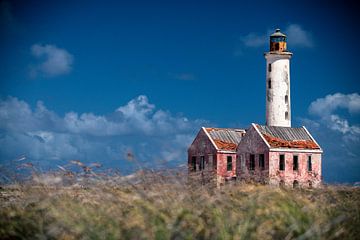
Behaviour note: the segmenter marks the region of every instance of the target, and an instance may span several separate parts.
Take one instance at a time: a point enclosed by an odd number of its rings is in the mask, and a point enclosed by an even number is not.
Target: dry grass
[[[214,188],[210,185],[186,184],[186,178],[177,173],[158,174],[154,173],[142,173],[131,180],[115,176],[103,178],[85,177],[71,181],[65,183],[65,175],[55,174],[50,176],[58,179],[47,184],[46,180],[52,177],[37,176],[27,183],[2,186],[0,204],[0,239],[360,239],[360,189],[355,187],[337,186],[327,186],[321,189],[305,190],[280,189],[275,187],[237,183],[225,186],[220,189]]]

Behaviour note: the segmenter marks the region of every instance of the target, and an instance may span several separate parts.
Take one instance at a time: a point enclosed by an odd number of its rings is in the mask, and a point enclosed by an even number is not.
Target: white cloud
[[[268,44],[269,34],[269,30],[267,34],[264,34],[250,33],[246,35],[241,37],[240,39],[244,46],[249,47],[257,47],[264,46],[267,42]]]
[[[326,181],[339,182],[352,182],[359,181],[360,177],[359,173],[360,165],[360,126],[358,121],[358,117],[360,113],[360,97],[358,93],[349,94],[335,93],[326,96],[322,98],[317,99],[310,104],[308,110],[310,114],[309,118],[305,118],[301,119],[302,124],[306,126],[322,147],[324,151],[323,158],[323,173]]]
[[[340,108],[346,109],[347,110],[351,113],[360,113],[360,96],[358,93],[348,94],[337,93],[333,94],[330,94],[324,97],[325,98],[320,98],[311,103],[310,107],[309,108],[309,112],[314,115],[320,116],[325,115],[329,115],[336,110]]]
[[[287,39],[290,47],[313,47],[313,41],[310,33],[302,28],[299,24],[289,24],[282,32],[287,35]],[[269,42],[269,37],[274,31],[274,29],[269,29],[264,33],[258,33],[252,32],[240,37],[241,45],[235,52],[235,55],[241,55],[241,48],[246,47],[254,48],[263,47]]]
[[[288,41],[290,46],[296,46],[309,47],[313,47],[313,42],[311,34],[307,31],[304,30],[300,25],[296,24],[289,24],[285,30],[285,33],[287,36]]]
[[[126,159],[126,151],[132,150],[137,160],[141,161],[150,165],[159,160],[183,162],[186,160],[186,149],[203,121],[197,120],[193,121],[181,116],[173,116],[170,112],[159,109],[153,104],[149,103],[148,97],[141,95],[107,115],[97,115],[93,113],[83,113],[69,112],[62,117],[47,109],[42,102],[38,102],[34,110],[25,102],[12,97],[0,101],[0,158],[0,162],[12,159],[23,154],[29,159],[53,165],[53,161],[67,161],[71,159],[78,159],[85,162],[100,161],[109,166],[124,167],[123,163],[118,162]]]
[[[30,73],[32,77],[36,77],[40,74],[47,77],[53,77],[69,73],[71,71],[73,62],[73,56],[69,52],[64,49],[58,48],[57,46],[48,44],[47,45],[35,44],[31,47],[31,53],[34,57],[40,61],[39,63],[32,67]]]
[[[344,134],[352,134],[356,136],[360,137],[360,127],[356,125],[350,125],[348,120],[343,117],[339,116],[336,112],[341,109],[345,109],[348,113],[352,114],[356,114],[360,113],[360,95],[356,93],[350,94],[335,93],[328,95],[323,98],[320,98],[312,102],[309,107],[309,113],[321,119],[322,123],[326,124],[329,128],[333,130],[338,131]]]

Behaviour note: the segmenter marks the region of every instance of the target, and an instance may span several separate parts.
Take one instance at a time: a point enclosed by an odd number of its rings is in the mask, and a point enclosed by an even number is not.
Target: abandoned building
[[[202,127],[193,142],[188,151],[189,161],[189,172],[197,172],[202,171],[206,177],[211,177],[216,176],[221,179],[231,179],[236,177],[236,150],[239,143],[245,132],[244,130],[240,129],[212,128],[206,128]]]
[[[290,85],[290,60],[293,54],[287,50],[287,36],[277,29],[270,37],[270,51],[265,53],[266,65],[266,125],[252,124],[246,131],[242,129],[216,128],[208,128],[202,127],[188,150],[188,167],[189,175],[200,172],[202,176],[214,178],[220,183],[231,180],[253,181],[275,185],[283,185],[297,187],[315,187],[320,186],[322,177],[321,168],[322,149],[305,127],[291,127]]]

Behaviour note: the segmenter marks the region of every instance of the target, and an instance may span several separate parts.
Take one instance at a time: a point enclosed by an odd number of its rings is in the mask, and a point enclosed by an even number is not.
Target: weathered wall
[[[236,154],[235,152],[233,153],[218,153],[217,156],[217,175],[225,179],[229,179],[236,176]],[[227,171],[227,157],[230,156],[232,157],[232,169],[231,171]]]
[[[291,112],[290,89],[290,59],[292,55],[291,53],[280,53],[278,54],[270,53],[265,54],[266,62],[266,105],[266,124],[270,126],[280,126],[291,127]],[[271,63],[271,70],[270,72],[269,65]],[[285,100],[285,96],[287,96],[287,100]],[[286,116],[285,111],[287,114],[287,119]]]
[[[236,152],[228,152],[224,153],[218,152],[202,128],[191,145],[188,150],[188,170],[190,174],[196,175],[201,172],[201,176],[206,177],[204,178],[215,177],[217,176],[217,180],[221,182],[225,181],[226,179],[230,179],[236,175]],[[232,171],[227,171],[227,159],[228,155],[232,157]],[[204,156],[205,160],[205,169],[200,171],[200,156]],[[193,156],[197,157],[196,158],[196,172],[193,172],[191,162]]]
[[[252,125],[243,138],[240,142],[237,149],[237,167],[236,171],[237,173],[238,179],[243,180],[250,180],[262,182],[268,182],[269,170],[268,172],[269,167],[268,148],[267,146],[256,131]],[[265,160],[265,167],[262,171],[259,166],[259,154],[264,154]],[[250,154],[255,154],[255,170],[250,170]]]
[[[269,155],[270,162],[269,169],[269,179],[271,184],[278,185],[280,181],[284,181],[284,184],[291,187],[296,179],[301,187],[309,187],[309,183],[314,187],[318,187],[321,183],[321,153],[310,153],[302,152],[298,153],[288,152],[270,152]],[[285,170],[280,172],[279,167],[279,155],[284,153],[285,157]],[[298,156],[299,167],[297,171],[293,171],[293,154]],[[312,170],[310,173],[307,168],[307,161],[309,155],[311,155],[312,161]]]
[[[189,172],[191,172],[191,167],[192,169],[191,162],[192,156],[196,156],[196,171],[199,171],[200,157],[200,156],[204,156],[205,158],[205,170],[208,171],[213,171],[217,161],[217,151],[210,140],[209,139],[205,132],[201,129],[191,145],[188,150],[188,160]]]

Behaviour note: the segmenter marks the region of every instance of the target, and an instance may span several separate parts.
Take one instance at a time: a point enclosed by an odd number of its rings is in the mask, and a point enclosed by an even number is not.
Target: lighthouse
[[[291,52],[287,51],[287,36],[279,31],[281,30],[277,28],[274,33],[270,35],[270,50],[264,54],[266,61],[266,126],[274,126],[291,127],[291,112],[290,89],[290,60],[292,56]]]

